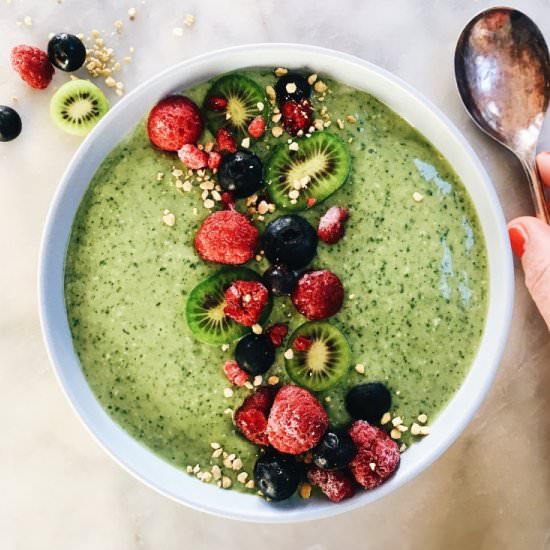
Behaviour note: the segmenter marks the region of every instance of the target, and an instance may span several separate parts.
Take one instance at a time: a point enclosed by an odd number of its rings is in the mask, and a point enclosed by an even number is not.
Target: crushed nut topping
[[[278,77],[280,77],[286,75],[288,72],[288,70],[284,68],[280,67],[279,67],[275,69],[274,74]]]

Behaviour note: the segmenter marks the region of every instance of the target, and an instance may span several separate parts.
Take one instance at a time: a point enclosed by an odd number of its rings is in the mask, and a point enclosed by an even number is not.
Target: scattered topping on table
[[[80,79],[66,82],[55,92],[50,101],[50,114],[54,122],[64,131],[71,134],[81,136],[88,134],[109,109],[108,101],[102,91],[95,85],[89,81]]]
[[[329,471],[314,467],[308,471],[307,476],[312,485],[319,487],[322,492],[326,495],[331,502],[337,503],[345,499],[350,498],[355,494],[355,483],[352,477],[345,471],[339,470],[333,471]]]
[[[305,219],[295,215],[286,215],[278,218],[269,224],[266,228],[262,236],[262,247],[268,260],[274,264],[282,263],[290,268],[300,268],[305,266],[311,262],[317,251],[317,235],[315,229]]]
[[[77,36],[66,33],[60,33],[53,36],[48,43],[47,53],[50,61],[55,67],[63,71],[72,72],[77,70],[82,67],[86,59],[86,48],[83,42]]]
[[[328,426],[328,417],[324,409],[317,399],[308,391],[304,388],[292,385],[282,386],[277,394],[269,415],[267,432],[269,443],[280,452],[296,455],[308,451],[317,445],[323,436]]]
[[[246,398],[242,405],[235,413],[235,423],[237,427],[246,438],[256,444],[264,446],[268,445],[268,441],[266,432],[267,426],[267,419],[277,391],[276,387],[270,386],[265,386],[257,389],[253,394]]]
[[[348,342],[344,335],[337,327],[326,322],[317,321],[305,323],[296,329],[289,339],[288,345],[291,346],[284,355],[285,359],[285,369],[294,382],[313,391],[323,391],[335,385],[349,370],[351,359],[351,350]],[[309,347],[301,345],[296,346],[295,342],[302,339],[312,343]],[[297,348],[308,348],[301,351]]]
[[[307,80],[302,75],[295,73],[286,73],[283,75],[276,75],[280,76],[274,88],[275,90],[277,101],[281,104],[290,101],[299,102],[304,99],[307,101],[311,94],[311,87]]]
[[[391,409],[392,401],[391,394],[385,385],[379,382],[370,382],[354,386],[347,394],[345,400],[346,408],[351,417],[357,420],[365,420],[372,424],[386,423],[390,420],[384,414]],[[396,425],[394,420],[394,426]]]
[[[22,122],[18,113],[12,108],[8,106],[0,105],[0,142],[6,142],[14,140],[20,135],[22,128]]]
[[[299,273],[291,269],[285,265],[280,264],[271,266],[263,273],[263,282],[270,292],[275,296],[289,296],[295,288],[299,277]]]
[[[236,265],[243,264],[253,258],[257,246],[259,233],[256,227],[249,221],[247,217],[233,210],[225,210],[210,214],[203,222],[195,237],[194,243],[197,251],[201,258],[207,261],[223,264]]]
[[[197,170],[207,167],[210,159],[209,154],[202,150],[192,143],[186,143],[178,150],[178,156],[184,165],[190,169]]]
[[[224,313],[238,323],[251,327],[257,324],[261,316],[262,312],[268,301],[268,291],[261,283],[254,281],[236,281],[225,291],[225,302]]]
[[[288,334],[288,325],[281,323],[277,323],[268,328],[266,332],[271,341],[275,347],[280,347]]]
[[[54,68],[50,62],[46,53],[38,48],[26,45],[20,45],[12,49],[10,58],[12,67],[29,86],[35,89],[44,89],[48,87],[54,75]]]
[[[202,132],[203,126],[200,110],[192,100],[180,95],[174,95],[161,100],[150,112],[147,123],[147,129],[151,142],[160,149],[168,151],[179,151],[186,144],[195,144]]]
[[[275,360],[275,348],[271,340],[267,335],[250,333],[243,337],[237,344],[235,350],[235,358],[240,367],[248,373],[254,376],[265,373],[273,364]]]
[[[293,100],[288,100],[281,105],[282,121],[283,126],[288,133],[292,135],[300,135],[307,133],[313,122],[313,109],[310,102],[305,99],[303,99],[298,102]]]
[[[225,155],[221,162],[218,175],[219,183],[224,190],[230,192],[237,198],[241,198],[250,196],[260,189],[264,185],[263,178],[263,166],[261,161],[256,155],[251,152],[243,150],[238,151]]]
[[[366,489],[372,489],[380,485],[394,473],[400,463],[400,453],[397,444],[382,430],[362,420],[358,420],[349,428],[349,433],[358,450],[356,456],[349,465],[350,470],[356,481]]]
[[[248,374],[240,368],[236,361],[226,361],[223,368],[225,374],[230,382],[235,385],[240,387],[244,386],[248,379]]]
[[[351,437],[346,430],[338,428],[329,428],[318,445],[313,452],[313,461],[317,467],[326,470],[338,470],[346,467],[356,455],[357,449]]]
[[[216,134],[216,142],[220,151],[225,152],[233,153],[237,151],[237,144],[230,131],[225,128],[220,128]]]
[[[334,244],[340,240],[344,236],[345,230],[344,223],[349,217],[347,210],[341,207],[333,206],[321,217],[318,228],[318,235],[321,240],[328,244]]]
[[[264,496],[272,500],[277,501],[286,499],[293,495],[298,487],[302,474],[301,467],[293,457],[279,453],[270,449],[258,458],[254,468],[254,478],[256,485]]]
[[[339,278],[333,273],[327,270],[320,270],[307,272],[299,279],[297,285],[292,294],[292,301],[298,311],[309,320],[317,320],[324,319],[336,314],[342,307],[344,296],[344,288]]]

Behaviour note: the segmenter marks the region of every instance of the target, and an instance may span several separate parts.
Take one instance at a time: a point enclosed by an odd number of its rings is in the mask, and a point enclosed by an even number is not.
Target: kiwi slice
[[[293,349],[293,359],[285,359],[286,371],[294,382],[314,392],[327,390],[334,385],[348,372],[351,361],[351,350],[347,339],[339,329],[329,323],[320,321],[307,322],[296,329],[289,341],[288,348],[293,348],[294,341],[300,336],[309,339],[312,345],[305,351],[297,351]]]
[[[347,181],[351,170],[351,158],[346,144],[338,137],[325,131],[313,133],[310,138],[304,138],[298,141],[299,147],[297,151],[290,150],[288,144],[282,144],[276,147],[266,162],[264,169],[264,177],[270,197],[277,206],[288,211],[301,211],[312,205],[308,199],[314,198],[316,203],[321,202],[333,193]],[[298,196],[293,198],[293,190],[298,192]]]
[[[231,269],[223,269],[204,280],[194,287],[188,297],[186,307],[186,316],[188,325],[195,337],[203,343],[212,344],[218,344],[229,343],[239,338],[249,331],[249,327],[238,324],[224,313],[225,300],[224,295],[228,287],[236,280],[255,281],[261,282],[261,277],[255,272],[247,268],[233,268]],[[266,320],[271,310],[272,303],[270,298],[262,313],[260,323]]]
[[[63,130],[70,134],[82,136],[87,135],[109,109],[108,101],[102,91],[94,84],[86,80],[73,80],[62,85],[51,98],[50,105],[50,114],[54,122]]]
[[[214,136],[220,128],[225,127],[237,138],[242,138],[248,135],[247,129],[250,122],[256,117],[260,115],[268,122],[270,118],[270,104],[262,88],[251,79],[240,74],[228,74],[216,80],[209,90],[204,101],[203,109],[207,125]],[[212,110],[209,106],[213,97],[221,97],[227,101],[227,106],[221,110]]]

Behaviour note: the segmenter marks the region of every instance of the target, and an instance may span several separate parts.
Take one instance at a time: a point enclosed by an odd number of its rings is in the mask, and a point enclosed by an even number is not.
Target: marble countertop
[[[148,489],[116,465],[93,441],[66,403],[51,370],[42,341],[37,312],[36,275],[39,241],[47,209],[61,174],[81,141],[55,130],[48,116],[49,91],[37,93],[25,87],[7,66],[10,48],[18,43],[46,44],[48,32],[89,32],[94,28],[104,31],[120,55],[135,46],[133,62],[124,68],[122,78],[128,90],[175,62],[217,48],[252,42],[298,42],[326,46],[352,53],[394,72],[424,93],[447,114],[471,142],[494,181],[507,218],[531,212],[526,182],[511,155],[481,135],[467,118],[455,89],[452,70],[453,48],[461,28],[478,11],[491,5],[490,1],[436,0],[345,0],[320,2],[313,0],[224,0],[163,2],[120,0],[0,0],[0,103],[11,104],[13,95],[25,127],[18,141],[0,145],[0,343],[0,409],[4,422],[0,460],[1,482],[0,548],[30,550],[49,548],[78,550],[205,549],[241,550],[272,549],[330,550],[344,547],[368,549],[550,549],[550,337],[523,287],[521,270],[516,271],[517,292],[513,326],[505,357],[491,392],[466,432],[436,464],[396,493],[368,507],[343,516],[311,524],[282,526],[250,525],[211,517],[178,505]],[[534,18],[550,40],[549,0],[510,1]],[[540,147],[550,149],[550,127],[548,123]],[[124,21],[123,33],[111,36],[116,19]],[[187,13],[196,17],[193,27],[183,25]],[[128,21],[127,10],[136,7],[136,21]]]

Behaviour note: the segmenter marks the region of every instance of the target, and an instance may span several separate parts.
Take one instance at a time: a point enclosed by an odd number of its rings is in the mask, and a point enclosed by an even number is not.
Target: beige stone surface
[[[0,0],[0,103],[9,104],[14,94],[25,125],[23,136],[11,144],[0,144],[0,410],[3,430],[0,455],[0,549],[114,550],[191,549],[257,550],[266,549],[334,550],[343,548],[433,550],[550,549],[550,339],[517,274],[517,292],[513,326],[505,357],[491,392],[468,429],[437,463],[396,493],[370,506],[338,518],[300,525],[280,526],[249,525],[210,517],[178,505],[151,491],[123,471],[95,444],[70,409],[54,379],[41,338],[36,301],[36,273],[40,236],[47,209],[61,173],[81,140],[58,133],[47,116],[50,91],[36,93],[25,88],[7,67],[9,48],[18,43],[44,44],[50,31],[88,32],[93,28],[113,30],[114,20],[124,20],[124,29],[115,48],[125,53],[131,45],[137,49],[132,63],[124,70],[123,79],[129,89],[174,62],[216,48],[249,42],[292,41],[325,45],[355,54],[391,70],[422,91],[449,116],[468,137],[493,179],[508,218],[531,211],[526,184],[512,157],[480,134],[467,119],[456,93],[452,73],[452,54],[458,32],[471,16],[491,2],[458,0],[324,1],[259,0],[160,2],[53,0]],[[526,0],[514,2],[537,20],[550,38],[549,0]],[[197,16],[193,27],[183,25],[187,13]],[[136,21],[128,22],[128,7],[136,6]],[[550,149],[550,132],[547,127],[541,144]],[[17,25],[27,15],[32,16],[33,26]],[[181,27],[181,37],[171,31]]]

